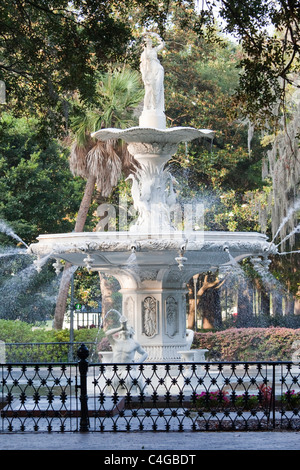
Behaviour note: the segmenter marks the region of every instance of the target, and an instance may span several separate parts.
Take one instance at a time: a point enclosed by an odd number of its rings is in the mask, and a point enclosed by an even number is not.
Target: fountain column
[[[128,318],[128,324],[134,328],[136,339],[147,352],[148,356],[147,361],[176,361],[180,359],[179,350],[186,349],[186,287],[180,283],[168,282],[165,269],[160,269],[158,265],[154,270],[152,265],[151,269],[143,269],[139,274],[126,272],[114,274],[121,284],[122,304],[122,314]]]

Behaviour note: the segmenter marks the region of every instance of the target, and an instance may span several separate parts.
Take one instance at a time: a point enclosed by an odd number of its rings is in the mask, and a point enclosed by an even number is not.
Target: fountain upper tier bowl
[[[180,142],[188,142],[195,139],[204,137],[212,139],[216,132],[205,129],[197,129],[190,127],[175,127],[162,129],[147,127],[140,127],[138,126],[125,129],[119,129],[111,128],[101,129],[91,134],[92,137],[104,141],[111,139],[122,139],[127,143],[129,152],[133,154],[136,160],[144,164],[151,161],[152,164],[161,165],[165,164],[170,158],[177,151],[177,147]]]

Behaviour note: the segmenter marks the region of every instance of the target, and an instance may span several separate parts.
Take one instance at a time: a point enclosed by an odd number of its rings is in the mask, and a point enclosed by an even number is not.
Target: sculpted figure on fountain
[[[131,228],[131,232],[137,230],[150,233],[159,232],[173,232],[174,229],[171,223],[171,213],[176,203],[176,194],[174,188],[175,179],[169,172],[162,167],[158,169],[150,165],[145,165],[133,175],[133,174],[127,178],[132,180],[132,189],[131,187],[134,208],[138,215],[138,219]]]
[[[132,327],[128,327],[126,318],[120,318],[121,327],[111,329],[106,332],[106,336],[107,336],[111,344],[113,353],[112,363],[140,363],[144,362],[148,358],[148,354],[134,338],[134,331]],[[140,355],[139,359],[135,360],[136,352]]]
[[[146,35],[144,51],[141,56],[140,71],[141,69],[142,78],[145,86],[144,109],[156,109],[164,112],[164,70],[158,58],[157,53],[164,48],[164,41],[155,33],[147,33]],[[159,44],[157,47],[153,47],[151,36],[158,38]]]
[[[164,48],[164,41],[155,33],[146,33],[145,38],[145,45],[142,55],[141,53],[140,68],[145,89],[144,104],[144,109],[140,121],[140,125],[149,125],[149,127],[165,128],[164,101],[164,70],[156,54]],[[153,46],[152,38],[157,38],[158,42],[158,46]]]

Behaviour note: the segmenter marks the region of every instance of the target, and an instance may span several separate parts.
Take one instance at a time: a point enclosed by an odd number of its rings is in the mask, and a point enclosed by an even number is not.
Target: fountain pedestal
[[[120,291],[123,295],[123,311],[127,317],[130,324],[132,324],[136,333],[136,337],[141,345],[148,352],[148,362],[173,361],[177,361],[180,357],[177,349],[186,347],[186,336],[185,313],[186,300],[185,296],[186,292],[185,288],[167,288],[162,286],[162,281],[150,279],[145,279],[136,289],[124,288]]]

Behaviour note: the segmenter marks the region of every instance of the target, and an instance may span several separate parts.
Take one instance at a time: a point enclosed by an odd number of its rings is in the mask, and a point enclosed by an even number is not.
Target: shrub
[[[279,328],[272,327],[268,328],[232,328],[223,331],[203,333],[195,333],[194,339],[193,348],[205,348],[209,350],[207,354],[208,360],[215,361],[288,361],[292,360],[293,348],[293,343],[300,340],[300,329],[293,329],[278,327]]]
[[[28,343],[51,342],[69,342],[70,334],[69,329],[59,330],[47,330],[43,328],[32,329],[33,325],[26,322],[0,319],[0,340],[9,343]],[[94,342],[98,336],[99,342],[104,335],[103,331],[96,328],[86,329],[74,330],[74,341],[83,342]]]
[[[0,319],[0,340],[9,343],[15,343],[32,342],[35,335],[35,331],[32,331],[32,325],[28,323],[20,321],[10,320],[6,320]]]
[[[282,400],[286,407],[289,409],[299,408],[300,406],[300,392],[295,392],[295,390],[289,390],[282,396]]]
[[[228,395],[229,395],[227,391],[223,391],[219,390],[221,391],[204,392],[206,391],[201,392],[201,394],[197,395],[196,398],[196,408],[198,409],[202,409],[221,408],[226,407],[230,405],[230,399]]]
[[[230,408],[247,410],[251,410],[260,407],[266,408],[270,405],[271,395],[271,387],[262,384],[258,389],[257,394],[250,395],[246,393],[239,395],[233,393],[229,395],[229,392],[224,390],[210,391],[204,391],[197,395],[193,401],[195,404],[196,410],[208,410]],[[296,404],[296,394],[292,395],[295,399]],[[299,393],[297,398],[299,399]]]
[[[55,344],[51,345],[51,343],[68,343],[70,338],[70,332],[68,329],[60,330],[47,330],[42,328],[32,329],[33,325],[22,321],[0,320],[0,340],[6,343],[17,343],[16,346],[10,346],[6,351],[6,362],[21,362],[43,362],[68,361],[68,354],[69,348],[67,344]],[[91,343],[100,342],[104,335],[103,331],[96,328],[90,329],[82,329],[74,331],[74,341],[77,342]],[[93,345],[90,346],[91,358],[93,353]],[[34,343],[49,343],[45,346]],[[31,346],[23,346],[18,343],[24,343]]]

